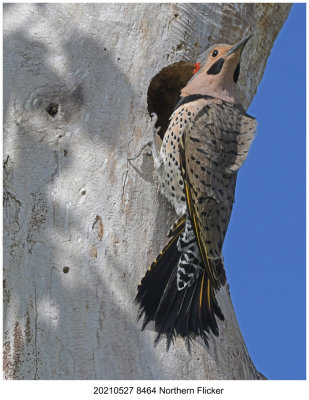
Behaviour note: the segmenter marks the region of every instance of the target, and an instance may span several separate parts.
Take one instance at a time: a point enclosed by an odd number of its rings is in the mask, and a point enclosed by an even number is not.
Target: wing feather
[[[245,160],[255,133],[256,125],[255,119],[249,116],[238,107],[232,104],[221,101],[202,100],[197,102],[197,111],[191,128],[186,129],[183,134],[179,149],[181,170],[184,183],[187,206],[188,211],[198,244],[201,256],[206,272],[206,277],[217,291],[221,285],[216,264],[212,261],[221,257],[222,248],[232,209],[237,175],[238,170]],[[210,286],[207,292],[210,293]]]

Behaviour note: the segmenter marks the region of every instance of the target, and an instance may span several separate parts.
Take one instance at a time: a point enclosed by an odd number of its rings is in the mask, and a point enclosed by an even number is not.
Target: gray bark
[[[174,218],[174,212],[159,193],[153,174],[152,158],[148,147],[132,162],[127,161],[151,135],[151,124],[147,106],[147,90],[151,80],[162,68],[179,61],[195,62],[197,56],[213,43],[234,43],[249,32],[255,33],[244,51],[240,85],[247,107],[250,103],[263,74],[272,45],[290,10],[289,4],[7,4],[4,9],[4,372],[5,379],[260,379],[248,353],[237,322],[227,286],[218,295],[226,320],[219,324],[220,338],[210,337],[210,348],[206,349],[196,342],[190,356],[180,339],[166,354],[164,341],[153,347],[155,333],[150,330],[140,332],[134,300],[137,285],[149,265],[166,242],[165,235]]]

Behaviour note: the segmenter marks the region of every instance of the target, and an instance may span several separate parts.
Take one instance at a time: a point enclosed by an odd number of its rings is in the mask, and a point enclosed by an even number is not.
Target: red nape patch
[[[196,62],[194,66],[195,68],[193,74],[194,72],[194,74],[198,72],[198,71],[201,67],[200,63],[198,61],[197,64]]]

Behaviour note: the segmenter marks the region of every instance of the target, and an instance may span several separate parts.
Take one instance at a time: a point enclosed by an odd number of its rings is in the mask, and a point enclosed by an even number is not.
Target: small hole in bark
[[[174,107],[177,103],[180,97],[180,92],[193,75],[194,67],[194,63],[180,61],[163,68],[158,74],[154,76],[150,83],[147,94],[148,111],[150,115],[154,112],[158,117],[156,127],[161,127],[159,134],[162,139],[168,126],[169,118],[173,111]]]
[[[81,189],[80,194],[82,195],[86,195],[86,189],[82,188],[84,189]]]
[[[47,113],[53,117],[58,113],[58,104],[54,103],[50,103],[46,109]]]
[[[69,267],[65,266],[63,269],[63,273],[65,273],[65,274],[69,272]]]
[[[67,150],[64,150],[64,157],[66,157],[68,152]]]

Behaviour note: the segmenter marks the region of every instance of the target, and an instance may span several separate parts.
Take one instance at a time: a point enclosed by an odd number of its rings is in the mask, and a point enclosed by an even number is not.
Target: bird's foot
[[[156,114],[152,112],[149,126],[147,130],[151,134],[151,138],[149,138],[141,145],[139,149],[134,156],[128,158],[128,161],[131,161],[139,157],[144,149],[149,145],[151,145],[155,168],[157,169],[161,166],[162,162],[160,155],[159,150],[157,146],[157,142],[160,138],[158,134],[160,127],[156,128],[157,119],[158,119]]]
[[[158,145],[159,140],[160,142],[160,148],[161,146],[162,140],[158,134],[161,128],[162,127],[156,127],[157,122],[158,118],[156,114],[152,112],[151,116],[150,129],[152,133],[152,156],[153,154],[154,165],[155,169],[159,169],[162,164],[162,159],[160,155],[160,149]]]

